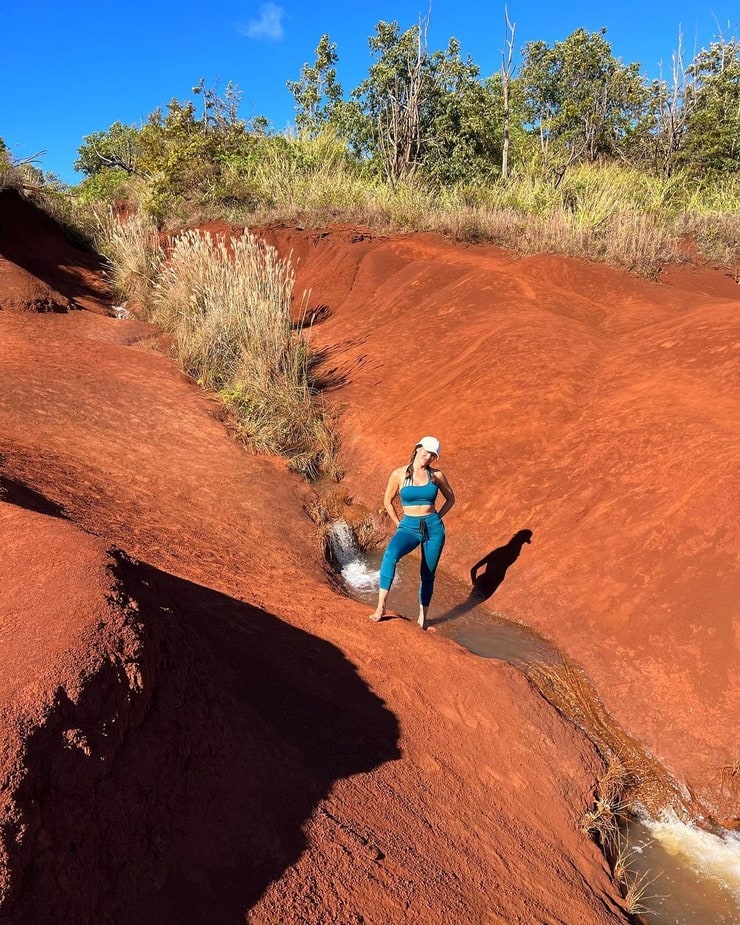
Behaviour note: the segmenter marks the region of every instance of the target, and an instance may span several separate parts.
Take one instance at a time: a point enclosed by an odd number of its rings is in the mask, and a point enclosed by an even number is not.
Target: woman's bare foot
[[[426,619],[425,614],[421,613],[420,612],[417,622],[422,630],[426,630],[427,628]]]
[[[379,607],[370,615],[369,619],[373,622],[380,622],[384,617],[386,613],[385,607]]]

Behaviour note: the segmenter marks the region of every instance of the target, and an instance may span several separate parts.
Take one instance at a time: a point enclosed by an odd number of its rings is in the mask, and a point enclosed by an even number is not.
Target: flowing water
[[[681,821],[673,812],[667,811],[657,821],[649,818],[630,820],[626,832],[631,851],[629,865],[635,877],[640,878],[646,889],[642,904],[650,913],[650,922],[713,925],[738,925],[740,921],[740,833],[724,831],[714,833]]]
[[[520,669],[563,714],[585,732],[603,756],[617,756],[631,784],[628,794],[630,802],[647,808],[627,825],[628,864],[632,878],[645,888],[639,904],[654,925],[740,925],[740,834],[725,831],[711,832],[692,824],[685,810],[690,798],[651,755],[619,727],[603,706],[594,687],[582,669],[531,628],[512,621],[485,606],[494,589],[483,595],[439,571],[428,625],[481,657],[502,659]],[[335,523],[330,536],[332,558],[351,596],[375,608],[382,550],[363,554],[356,549],[351,529],[342,521]],[[417,619],[419,555],[414,553],[400,562],[388,603],[389,616]],[[507,558],[513,561],[526,538],[519,534],[519,543],[509,542],[515,553]]]

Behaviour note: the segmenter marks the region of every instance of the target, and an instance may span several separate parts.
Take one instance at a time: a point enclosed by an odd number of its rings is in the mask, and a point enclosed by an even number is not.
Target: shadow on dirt
[[[524,544],[531,544],[532,530],[522,529],[512,536],[508,543],[493,550],[472,566],[470,574],[472,587],[468,598],[445,613],[430,621],[430,625],[446,623],[456,619],[465,614],[490,598],[502,583],[510,566],[518,559]]]
[[[27,510],[57,518],[67,519],[64,510],[61,506],[20,482],[8,478],[0,474],[0,502],[8,503]],[[0,465],[2,465],[2,457],[0,457]]]
[[[69,306],[59,303],[47,310],[65,312],[72,308],[80,308],[75,303],[77,298],[90,295],[91,285],[90,277],[82,277],[76,270],[81,269],[99,276],[102,271],[101,258],[70,241],[63,228],[52,218],[14,189],[0,190],[0,254],[54,289],[69,301]],[[110,297],[105,286],[101,284],[95,297],[108,301]]]
[[[26,763],[30,770],[23,801],[34,820],[23,883],[4,922],[91,922],[243,925],[247,911],[307,846],[302,826],[338,779],[370,770],[399,757],[397,720],[368,688],[339,649],[259,609],[117,554],[116,576],[124,598],[135,599],[139,608],[128,611],[142,643],[136,666],[120,661],[118,682],[103,679],[101,692],[93,679],[78,703],[65,702],[29,743]],[[122,674],[141,676],[140,691],[132,696]],[[110,707],[111,688],[120,690],[118,708]]]

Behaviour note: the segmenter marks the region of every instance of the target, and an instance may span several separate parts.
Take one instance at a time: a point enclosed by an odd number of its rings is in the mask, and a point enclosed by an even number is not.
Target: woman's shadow
[[[470,573],[472,588],[468,598],[447,612],[429,622],[434,625],[444,623],[458,618],[490,598],[502,583],[508,569],[520,555],[523,545],[531,543],[532,531],[528,529],[523,529],[514,534],[506,544],[493,550],[476,563],[471,569]]]

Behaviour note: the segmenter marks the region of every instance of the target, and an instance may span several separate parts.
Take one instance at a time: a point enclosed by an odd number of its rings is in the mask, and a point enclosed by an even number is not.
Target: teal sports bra
[[[438,487],[428,472],[428,481],[426,485],[417,486],[412,484],[408,478],[405,481],[399,492],[401,503],[403,507],[416,506],[430,506],[434,505],[438,491]]]

